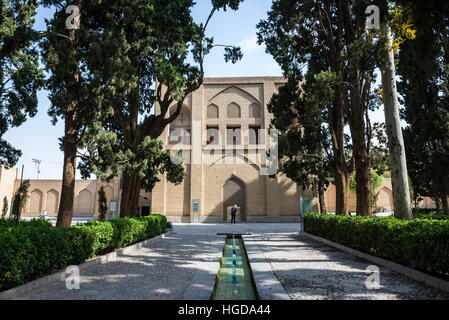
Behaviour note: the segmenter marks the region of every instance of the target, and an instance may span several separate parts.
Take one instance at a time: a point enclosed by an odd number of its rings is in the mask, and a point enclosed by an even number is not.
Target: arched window
[[[227,110],[227,118],[240,118],[241,116],[241,109],[239,105],[235,103],[232,103],[228,105]]]
[[[249,117],[252,118],[260,118],[261,116],[261,109],[259,104],[258,103],[254,103],[250,105],[249,110]]]
[[[212,119],[219,118],[219,111],[218,106],[214,105],[216,104],[212,104],[207,107],[207,118],[208,118]]]

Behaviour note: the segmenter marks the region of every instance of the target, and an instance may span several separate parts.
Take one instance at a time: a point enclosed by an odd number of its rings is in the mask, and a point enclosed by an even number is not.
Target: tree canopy
[[[83,28],[89,30],[89,46],[86,57],[86,67],[95,82],[103,85],[101,100],[101,107],[105,112],[105,116],[98,120],[86,131],[87,135],[83,140],[84,153],[80,154],[83,161],[80,165],[83,175],[87,176],[93,172],[106,179],[118,176],[122,172],[123,189],[121,203],[121,215],[128,216],[136,214],[140,189],[144,188],[150,191],[161,174],[166,173],[169,181],[176,183],[181,182],[184,175],[182,166],[171,163],[168,151],[164,151],[161,142],[157,140],[167,126],[179,116],[186,97],[201,86],[204,74],[203,65],[204,58],[214,46],[213,38],[206,37],[205,31],[215,11],[231,9],[235,11],[242,0],[212,1],[213,7],[205,23],[196,23],[191,16],[192,0],[173,1],[145,0],[125,4],[121,1],[98,2],[90,8],[91,18],[82,20]],[[225,46],[225,60],[234,63],[242,57],[239,47]],[[189,56],[194,62],[189,62]]]
[[[37,48],[34,46],[37,39],[37,34],[33,29],[34,17],[40,1],[0,0],[0,7],[0,166],[11,167],[15,165],[22,154],[22,152],[14,147],[2,138],[6,131],[11,127],[20,126],[28,117],[32,117],[36,114],[38,101],[36,92],[43,86],[43,74],[39,66],[39,56]]]
[[[371,1],[356,1],[309,0],[305,1],[275,0],[267,18],[258,24],[259,43],[265,42],[267,50],[279,64],[289,81],[301,82],[303,88],[290,93],[290,99],[297,114],[283,117],[281,113],[277,113],[274,117],[282,117],[286,120],[275,120],[274,125],[281,130],[287,128],[286,122],[290,121],[290,125],[301,127],[300,133],[305,139],[300,144],[310,139],[310,132],[320,141],[319,145],[309,146],[307,153],[316,154],[318,149],[330,163],[337,191],[337,213],[347,214],[349,178],[354,168],[357,172],[357,211],[364,216],[369,214],[370,180],[370,154],[372,131],[368,111],[379,107],[378,100],[371,90],[375,77],[377,44],[365,29],[365,10]],[[344,129],[347,124],[351,132],[351,137],[345,136]],[[317,174],[312,166],[305,166],[311,175]],[[290,134],[291,147],[299,141]],[[278,104],[275,108],[288,108],[289,104],[284,105]],[[307,129],[310,125],[315,129]]]
[[[446,199],[449,194],[449,182],[447,178],[449,174],[449,19],[449,4],[431,2],[415,2],[411,7],[411,21],[416,29],[416,38],[405,41],[401,47],[399,54],[398,72],[402,80],[398,86],[404,102],[403,115],[407,123],[407,127],[404,131],[409,172],[414,189],[415,198],[429,196],[442,203],[446,214],[449,214],[449,207]],[[432,12],[432,19],[429,19],[428,12]]]

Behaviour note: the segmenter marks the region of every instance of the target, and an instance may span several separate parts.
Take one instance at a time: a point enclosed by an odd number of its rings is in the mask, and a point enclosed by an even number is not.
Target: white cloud
[[[264,44],[260,45],[257,44],[257,36],[252,36],[254,37],[244,39],[244,40],[238,43],[238,46],[240,46],[243,52],[244,51],[250,51],[261,50],[265,50],[265,46]]]

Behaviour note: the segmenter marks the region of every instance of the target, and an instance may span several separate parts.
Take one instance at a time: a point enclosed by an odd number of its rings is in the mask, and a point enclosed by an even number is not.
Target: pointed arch
[[[380,206],[381,207],[387,208],[388,212],[389,211],[394,209],[393,195],[391,190],[387,186],[383,186],[378,192],[378,196],[376,205]]]
[[[260,118],[261,116],[261,108],[259,103],[253,102],[249,107],[249,117],[252,118]]]
[[[234,102],[231,102],[227,107],[227,117],[228,119],[241,118],[241,109],[240,105]]]
[[[42,191],[36,188],[36,189],[33,190],[30,195],[30,201],[28,213],[37,215],[41,213],[42,211],[43,194]]]
[[[213,102],[217,97],[223,94],[232,93],[236,93],[240,95],[251,103],[254,102],[258,102],[260,103],[258,99],[256,98],[251,94],[243,89],[240,88],[234,85],[232,85],[224,89],[218,93],[209,100],[209,103]]]
[[[55,215],[58,211],[58,207],[59,193],[54,189],[52,189],[48,191],[46,195],[46,208],[47,214],[51,215]]]
[[[214,104],[209,104],[207,108],[207,118],[210,119],[214,119],[219,118],[219,110],[218,106]]]
[[[227,153],[229,154],[226,154],[209,165],[206,169],[207,171],[207,168],[210,168],[218,164],[222,164],[222,161],[227,157],[237,156],[239,158],[243,160],[257,171],[258,171],[262,168],[258,164],[254,162],[244,155],[237,153],[235,155],[231,154]]]
[[[223,218],[225,222],[227,220],[228,212],[228,208],[236,204],[239,208],[238,216],[242,221],[246,221],[246,185],[243,180],[235,175],[231,175],[225,182],[223,185]]]
[[[243,185],[247,185],[246,184],[243,179],[234,174],[231,174],[231,176],[227,178],[224,182],[224,184],[225,184],[230,181],[233,180]]]
[[[93,215],[92,200],[92,194],[89,190],[85,189],[81,190],[83,191],[80,191],[75,200],[76,200],[75,207],[76,208],[74,213],[79,216],[89,216]]]

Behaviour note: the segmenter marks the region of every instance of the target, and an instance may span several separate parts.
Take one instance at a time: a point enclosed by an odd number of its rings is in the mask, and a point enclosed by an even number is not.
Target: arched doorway
[[[392,211],[394,208],[392,191],[388,188],[384,186],[379,190],[377,200],[376,206],[378,206],[384,208],[388,211]]]
[[[237,178],[238,177],[233,176],[224,184],[223,189],[223,220],[227,222],[227,208],[236,204],[240,209],[240,216],[238,213],[237,217],[244,221],[246,220],[245,203],[246,196],[245,191],[245,187],[244,182]]]
[[[145,196],[141,195],[139,197],[139,216],[149,216],[151,211],[150,210],[151,204],[151,200]]]

